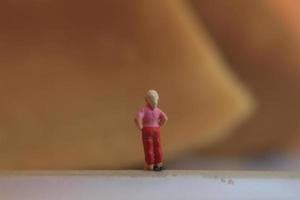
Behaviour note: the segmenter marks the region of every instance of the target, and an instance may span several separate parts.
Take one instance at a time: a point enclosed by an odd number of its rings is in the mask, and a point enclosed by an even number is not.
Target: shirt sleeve
[[[143,119],[144,117],[144,108],[142,108],[142,110],[141,108],[137,114],[137,118],[139,119]]]

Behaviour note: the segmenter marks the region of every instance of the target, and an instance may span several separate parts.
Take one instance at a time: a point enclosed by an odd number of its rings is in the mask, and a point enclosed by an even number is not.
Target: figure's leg
[[[145,169],[148,170],[153,170],[155,160],[154,156],[153,139],[151,130],[149,129],[144,128],[143,131],[143,144],[145,157],[145,161],[147,166],[145,166]]]
[[[158,171],[163,169],[163,155],[161,143],[160,136],[160,129],[158,128],[157,127],[154,131],[153,139],[154,151],[154,155],[155,163],[154,161],[155,169],[155,170],[159,170]]]

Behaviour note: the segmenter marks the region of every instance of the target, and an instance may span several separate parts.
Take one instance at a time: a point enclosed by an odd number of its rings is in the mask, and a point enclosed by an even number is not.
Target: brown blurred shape
[[[232,67],[232,68],[246,84],[254,94],[258,102],[258,108],[256,114],[233,134],[225,140],[208,149],[204,150],[203,154],[211,153],[215,155],[238,155],[242,156],[257,155],[271,152],[275,153],[282,152],[296,139],[299,134],[300,128],[300,108],[299,104],[300,96],[300,72],[299,68],[300,64],[300,52],[299,43],[292,34],[285,29],[285,26],[276,14],[269,7],[272,2],[253,0],[255,1],[248,1],[230,0],[226,1],[210,0],[191,0],[192,4],[201,21],[203,20],[206,26]]]

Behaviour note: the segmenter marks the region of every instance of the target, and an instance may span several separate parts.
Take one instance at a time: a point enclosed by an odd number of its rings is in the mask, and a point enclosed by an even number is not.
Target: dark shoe
[[[163,166],[157,167],[159,166],[154,166],[153,170],[156,171],[161,171],[165,169],[165,167]]]

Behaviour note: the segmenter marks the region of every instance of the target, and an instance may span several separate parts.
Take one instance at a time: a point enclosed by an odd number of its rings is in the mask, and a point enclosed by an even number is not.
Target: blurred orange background
[[[136,112],[143,104],[143,96],[149,88],[157,89],[161,96],[161,108],[167,112],[170,119],[162,134],[166,159],[170,168],[256,168],[277,169],[273,161],[280,167],[282,162],[293,168],[292,160],[296,160],[299,151],[300,109],[298,103],[300,99],[300,34],[297,9],[300,4],[293,0],[285,1],[281,0],[247,1],[231,0],[225,1],[209,0],[123,1],[119,0],[107,1],[41,1],[31,0],[24,2],[5,0],[0,3],[0,89],[1,93],[0,106],[0,169],[117,169],[140,168],[144,163],[139,131],[134,128],[133,119]]]

